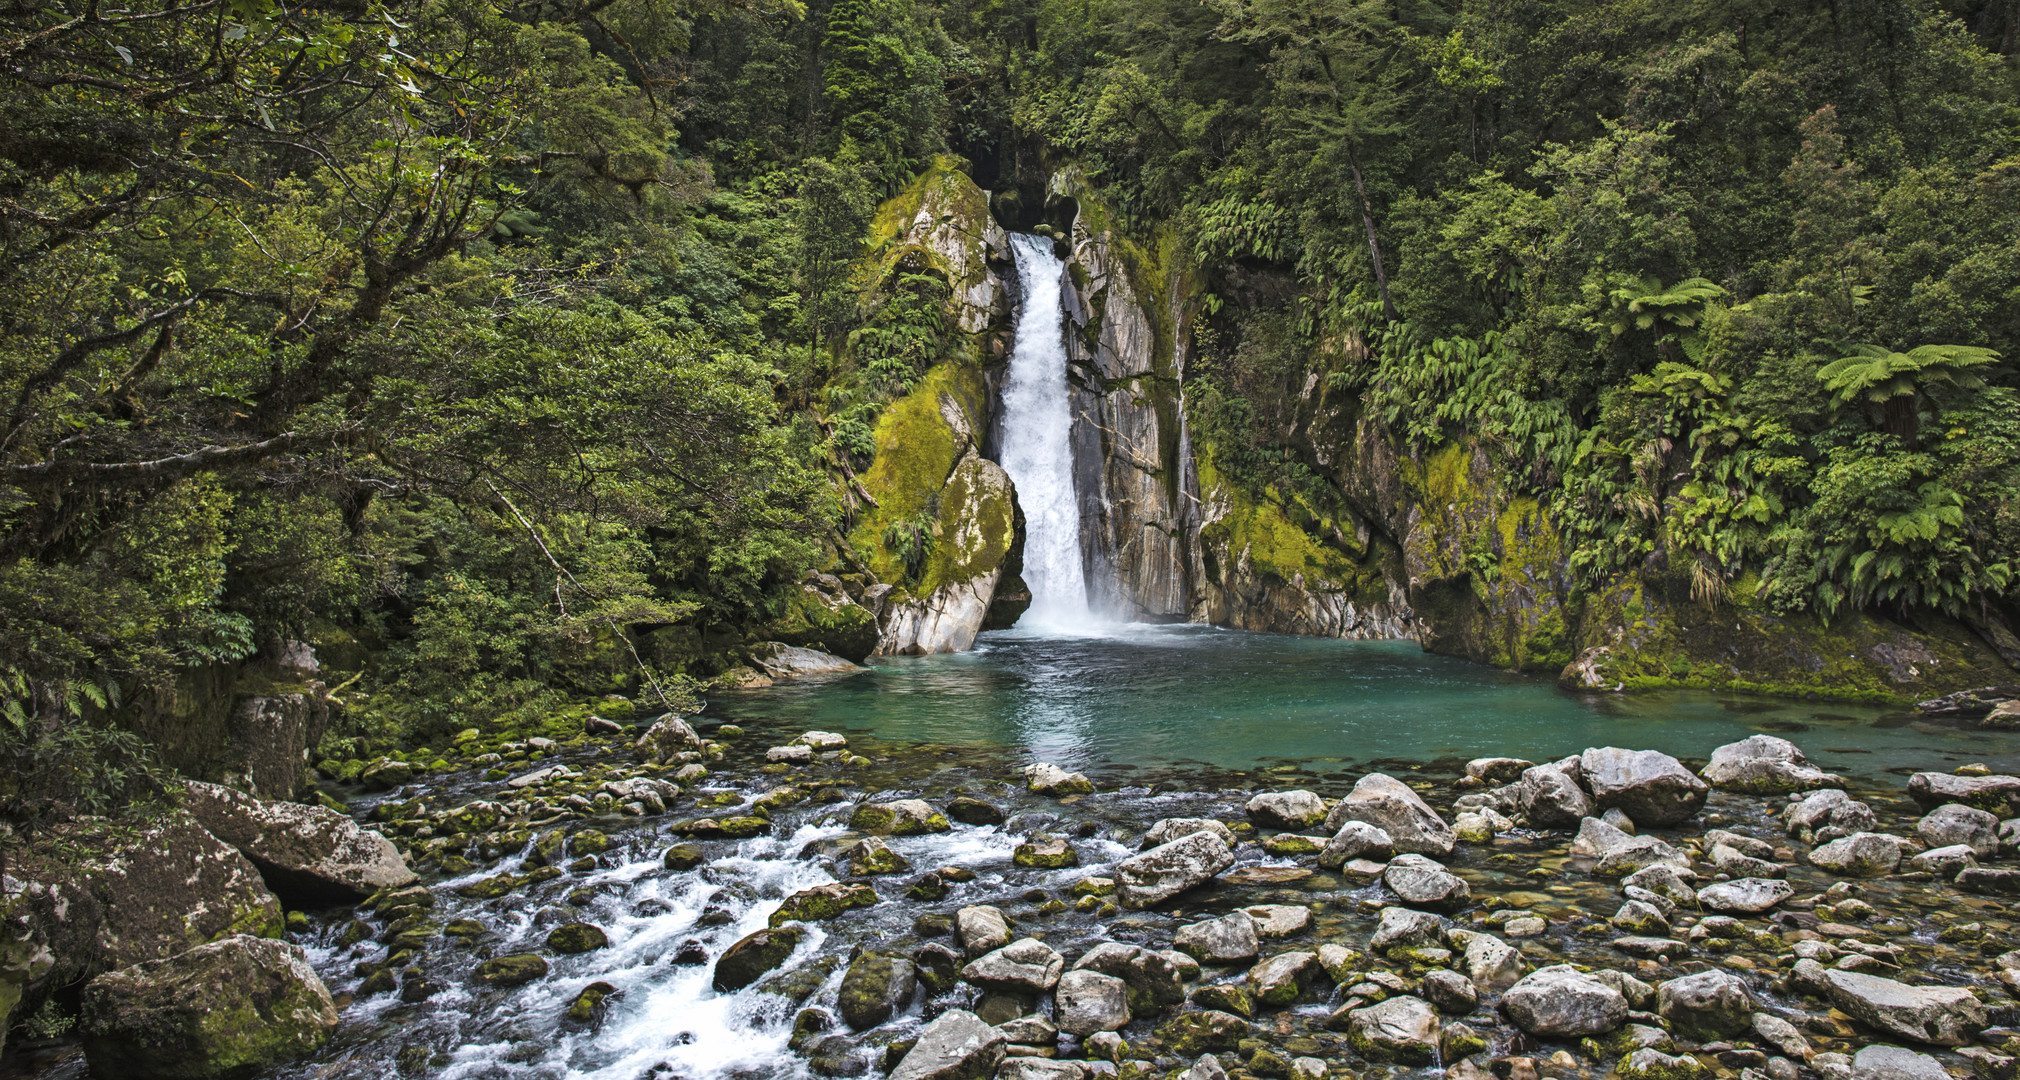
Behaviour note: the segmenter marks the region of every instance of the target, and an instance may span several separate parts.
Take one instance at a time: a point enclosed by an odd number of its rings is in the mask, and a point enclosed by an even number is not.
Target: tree
[[[1987,348],[1949,345],[1923,345],[1904,353],[1871,344],[1855,346],[1851,353],[1825,366],[1818,373],[1840,408],[1858,400],[1877,407],[1881,427],[1907,445],[1913,445],[1919,433],[1923,403],[1932,395],[1984,388],[1984,377],[1976,369],[1995,362],[2000,355]]]

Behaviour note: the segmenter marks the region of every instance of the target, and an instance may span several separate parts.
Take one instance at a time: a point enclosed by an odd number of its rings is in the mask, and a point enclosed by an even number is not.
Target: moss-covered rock
[[[546,942],[547,947],[557,953],[568,955],[580,954],[604,948],[609,944],[608,936],[600,927],[585,923],[570,923],[556,928],[547,935]]]
[[[573,1023],[582,1024],[593,1023],[600,1018],[605,1001],[618,992],[614,985],[607,982],[597,981],[586,986],[571,1003],[566,1013],[566,1018]]]
[[[786,925],[758,931],[737,941],[719,958],[714,969],[713,986],[717,992],[731,993],[750,985],[785,961],[799,944],[805,932],[801,927]]]
[[[785,613],[761,632],[766,639],[804,648],[815,649],[861,664],[876,649],[880,629],[874,614],[845,595],[831,595],[811,585],[804,585],[787,593]]]
[[[769,925],[775,928],[790,922],[820,921],[836,918],[853,909],[872,906],[878,902],[877,894],[871,887],[858,883],[832,883],[800,891],[788,896],[770,918]]]
[[[608,835],[598,830],[585,829],[575,833],[569,837],[568,844],[569,851],[576,856],[602,854],[611,847],[612,841]]]
[[[515,954],[489,959],[479,964],[472,972],[471,979],[478,984],[491,987],[516,987],[543,977],[549,972],[549,965],[547,959],[534,954]]]
[[[691,870],[706,861],[704,852],[699,845],[688,843],[674,844],[665,851],[663,858],[664,865],[668,870],[679,871]]]
[[[246,1073],[315,1051],[326,1042],[337,1026],[338,1016],[331,997],[298,946],[238,934],[161,960],[149,961],[101,975],[85,987],[80,1031],[93,1074],[141,1079],[227,1076]]]

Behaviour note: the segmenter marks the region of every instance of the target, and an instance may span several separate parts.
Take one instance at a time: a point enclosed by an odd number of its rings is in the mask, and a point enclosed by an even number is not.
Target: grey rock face
[[[1115,869],[1118,882],[1117,901],[1122,907],[1139,909],[1164,901],[1204,882],[1233,864],[1233,855],[1226,844],[1211,833],[1194,833],[1122,861]]]
[[[1325,821],[1326,828],[1336,833],[1349,821],[1361,821],[1375,826],[1388,834],[1396,851],[1442,857],[1450,854],[1457,840],[1450,826],[1407,784],[1381,773],[1371,773],[1361,778],[1350,793],[1332,809]]]
[[[1390,906],[1382,910],[1377,927],[1369,942],[1369,949],[1383,951],[1393,946],[1412,947],[1431,945],[1438,942],[1444,922],[1437,915],[1400,906]]]
[[[1006,1041],[1003,1035],[971,1012],[959,1009],[949,1009],[926,1027],[913,1047],[889,1076],[888,1080],[990,1080],[1005,1057]]]
[[[1259,824],[1276,829],[1297,830],[1318,824],[1326,819],[1327,810],[1324,801],[1316,794],[1307,790],[1260,793],[1249,799],[1245,806],[1246,813]]]
[[[1965,870],[1977,868],[1978,864],[1972,848],[1964,844],[1957,844],[1927,850],[1912,857],[1909,861],[1911,869],[1932,874],[1944,880],[1952,880]]]
[[[1580,769],[1585,785],[1600,808],[1619,808],[1639,825],[1673,825],[1688,819],[1703,807],[1710,785],[1690,772],[1675,758],[1654,750],[1633,751],[1611,747],[1586,749],[1580,756]]]
[[[1718,790],[1760,795],[1781,794],[1825,788],[1843,788],[1843,777],[1827,773],[1813,766],[1799,748],[1787,740],[1763,734],[1717,748],[1700,775]]]
[[[206,830],[247,857],[279,896],[298,906],[320,906],[331,903],[356,903],[379,889],[404,887],[418,880],[390,841],[379,833],[359,827],[352,819],[322,807],[260,800],[217,785],[192,782],[186,785],[188,810]]]
[[[1554,1037],[1579,1037],[1606,1033],[1624,1024],[1629,1008],[1624,996],[1608,985],[1565,964],[1543,968],[1525,977],[1503,993],[1502,1007],[1516,1025],[1529,1034]]]
[[[1870,831],[1877,827],[1877,820],[1869,805],[1837,789],[1824,789],[1816,792],[1789,807],[1783,814],[1784,827],[1789,834],[1805,843],[1816,844],[1854,833]]]
[[[1957,803],[1992,812],[2002,818],[2020,814],[2020,777],[2001,775],[1973,777],[1923,771],[1910,777],[1909,794],[1921,807],[1932,808],[1948,803]]]
[[[1756,1003],[1745,981],[1726,971],[1710,970],[1662,982],[1658,988],[1659,1013],[1680,1031],[1693,1037],[1706,1040],[1737,1035],[1750,1029]]]
[[[1356,820],[1344,822],[1320,852],[1318,862],[1322,868],[1336,869],[1350,861],[1363,858],[1385,860],[1393,852],[1393,841],[1387,832],[1366,822]]]
[[[1259,1003],[1270,1005],[1288,1005],[1295,1001],[1320,972],[1316,954],[1308,951],[1295,951],[1276,955],[1258,964],[1249,971],[1247,978],[1248,988]]]
[[[1942,1046],[1956,1046],[1968,1043],[1989,1024],[1985,1007],[1969,990],[1958,987],[1919,987],[1868,974],[1824,967],[1815,960],[1799,960],[1793,973],[1794,981],[1817,988],[1839,1009],[1863,1023],[1901,1038]]]
[[[1460,961],[1460,968],[1474,983],[1481,992],[1490,992],[1512,986],[1522,978],[1524,965],[1519,951],[1492,935],[1481,933],[1467,940]]]
[[[1738,912],[1752,914],[1764,911],[1788,899],[1794,892],[1793,886],[1784,880],[1760,878],[1739,878],[1732,881],[1717,883],[1698,890],[1697,899],[1705,908],[1720,912]]]
[[[1131,1019],[1127,985],[1122,979],[1085,969],[1075,969],[1059,977],[1055,997],[1059,1030],[1078,1036],[1086,1036],[1098,1031],[1113,1031],[1124,1027]]]
[[[1986,858],[1996,856],[2000,848],[1998,833],[1999,819],[1990,812],[1959,804],[1946,804],[1926,814],[1917,824],[1917,833],[1927,845],[1933,848],[1961,845],[1968,846],[1977,857]]]
[[[1857,833],[1833,841],[1812,851],[1809,856],[1810,863],[1820,868],[1847,877],[1873,877],[1891,873],[1897,868],[1901,858],[1900,841],[1891,835],[1874,833]]]
[[[1580,783],[1579,758],[1569,757],[1556,762],[1536,766],[1524,771],[1517,791],[1522,812],[1532,825],[1539,828],[1566,828],[1576,826],[1584,819],[1597,814],[1597,807]]]
[[[1442,1012],[1462,1016],[1472,1011],[1477,1005],[1478,995],[1477,988],[1470,980],[1456,972],[1447,970],[1435,970],[1426,974],[1421,983],[1421,993]]]
[[[1023,938],[978,958],[961,969],[963,979],[986,989],[1027,993],[1043,993],[1058,983],[1064,970],[1064,962],[1060,954],[1044,943],[1033,938]]]
[[[338,1015],[330,995],[299,946],[238,934],[164,959],[143,962],[98,976],[84,988],[79,1029],[93,1075],[149,1080],[246,1073],[320,1049],[337,1027]],[[255,1017],[260,1030],[246,1030],[247,1017]]]
[[[1451,911],[1463,906],[1470,900],[1470,888],[1464,880],[1451,873],[1442,865],[1421,855],[1407,854],[1398,856],[1389,863],[1383,874],[1383,883],[1407,905],[1438,911]]]
[[[1174,935],[1174,948],[1202,963],[1217,964],[1230,964],[1248,961],[1259,955],[1259,943],[1254,921],[1244,912],[1235,912],[1230,915],[1181,927]]]

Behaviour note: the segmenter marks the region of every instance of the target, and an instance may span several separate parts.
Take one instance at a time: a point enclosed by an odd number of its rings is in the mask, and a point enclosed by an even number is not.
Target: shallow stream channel
[[[1899,1040],[1793,974],[1803,957],[1912,983],[1978,987],[1988,1012],[1968,1040],[1998,1057],[2016,1017],[1995,957],[2017,947],[2010,897],[1967,891],[1904,860],[1921,848],[1909,774],[1982,764],[1993,774],[2020,772],[2020,735],[1928,722],[1895,709],[1684,694],[1588,697],[1397,644],[1310,640],[1185,627],[1130,626],[1084,635],[988,633],[973,653],[886,662],[848,678],[719,695],[689,721],[708,744],[684,761],[640,762],[632,744],[646,726],[529,749],[353,799],[354,811],[407,848],[426,891],[315,916],[300,940],[340,1003],[344,1026],[317,1058],[268,1074],[275,1078],[768,1078],[887,1075],[933,1019],[964,1009],[1005,1033],[1005,1054],[1078,1064],[1002,1068],[1019,1077],[1206,1075],[1202,1053],[1235,1076],[1498,1076],[1629,1076],[1624,1056],[1646,1046],[1691,1061],[1677,1076],[1840,1077],[1835,1054],[1894,1041],[1969,1073],[1957,1047]],[[1895,872],[1858,878],[1816,867],[1781,822],[1790,794],[1717,791],[1687,821],[1637,830],[1670,843],[1698,878],[1631,911],[1618,874],[1573,848],[1576,822],[1545,827],[1503,798],[1504,817],[1434,859],[1465,883],[1465,894],[1421,904],[1432,924],[1376,946],[1400,900],[1380,851],[1328,868],[1318,853],[1335,829],[1273,821],[1246,808],[1258,792],[1308,790],[1329,808],[1375,771],[1402,780],[1446,821],[1515,774],[1467,780],[1466,762],[1488,756],[1547,762],[1594,747],[1663,750],[1695,772],[1718,747],[1764,733],[1793,742],[1872,810],[1871,831],[1909,839]],[[961,975],[982,945],[950,930],[957,911],[980,904],[1001,910],[1012,938],[1037,937],[1071,967],[1104,942],[1170,951],[1182,928],[1254,907],[1259,939],[1249,955],[1201,968],[1171,955],[1180,1002],[1131,984],[1131,1014],[1112,1039],[1064,1033],[1056,994]],[[1232,864],[1198,886],[1142,908],[1120,907],[1113,880],[1162,819],[1211,819],[1228,826]],[[1612,973],[1629,1011],[1592,1035],[1536,1033],[1514,1019],[1507,976],[1565,963]],[[1651,987],[1701,971],[1733,974],[1769,1024],[1668,1014]],[[1719,913],[1695,901],[1691,888],[1740,877],[1787,881],[1787,899],[1762,911]],[[731,945],[782,926],[747,986],[717,990]],[[1459,977],[1473,934],[1488,934],[1518,953],[1501,975]],[[1024,768],[1043,761],[1086,776],[1092,791],[1031,791]],[[916,798],[932,811],[916,835],[860,807]],[[769,752],[811,730],[847,740],[790,763]],[[1405,998],[1430,1007],[1393,1005],[1371,1035],[1345,1014]],[[638,778],[680,788],[659,804],[638,794]],[[1274,983],[1258,963],[1298,952]],[[559,764],[567,771],[521,787],[511,782]],[[1984,866],[2015,865],[1995,844]],[[843,990],[853,960],[868,972]]]

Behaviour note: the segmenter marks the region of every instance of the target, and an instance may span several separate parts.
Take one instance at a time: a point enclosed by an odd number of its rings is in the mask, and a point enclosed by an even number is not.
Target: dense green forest
[[[1411,447],[1477,437],[1511,485],[1542,498],[1587,582],[1635,568],[1676,576],[1698,600],[1810,613],[2012,610],[2020,580],[2020,7],[2008,0],[1385,2],[1378,0],[408,0],[283,4],[267,0],[65,0],[0,9],[0,640],[0,729],[20,811],[41,798],[105,801],[149,770],[147,749],[114,721],[123,706],[288,636],[317,640],[346,708],[336,751],[391,747],[615,692],[676,704],[694,694],[707,641],[739,641],[784,615],[788,586],[838,558],[849,469],[866,466],[877,413],[959,343],[942,313],[947,283],[923,272],[867,277],[856,263],[877,207],[939,154],[955,155],[1009,216],[1040,202],[1048,169],[1076,163],[1133,232],[1175,234],[1196,288],[1189,420],[1223,474],[1244,487],[1325,492],[1283,432],[1312,378],[1364,401]],[[680,629],[692,648],[639,646],[654,627]]]

